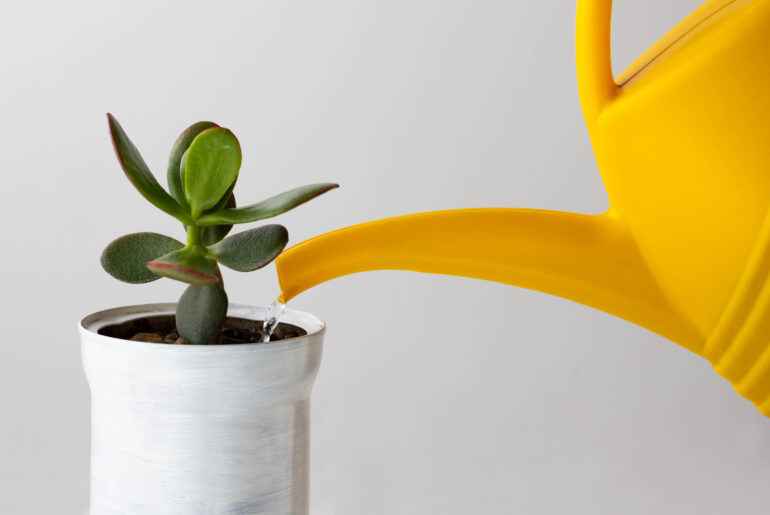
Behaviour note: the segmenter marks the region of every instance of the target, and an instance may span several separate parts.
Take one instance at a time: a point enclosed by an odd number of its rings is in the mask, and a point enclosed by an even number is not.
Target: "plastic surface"
[[[306,329],[306,336],[265,344],[201,345],[174,345],[127,341],[97,334],[101,326],[152,315],[173,315],[176,304],[158,304],[111,309],[85,317],[80,327],[83,362],[92,397],[91,477],[90,508],[91,515],[167,515],[285,513],[304,515],[308,513],[309,406],[311,389],[320,363],[324,332],[323,322],[308,314],[287,310],[282,320]],[[228,315],[261,321],[268,309],[231,305]]]
[[[611,67],[610,38],[611,0],[579,0],[577,12],[576,45],[578,81],[583,112],[611,205],[609,212],[595,216],[520,209],[474,209],[418,214],[371,222],[316,237],[285,251],[276,262],[285,301],[315,284],[343,275],[369,270],[400,269],[481,278],[543,291],[601,309],[649,329],[704,357],[764,414],[770,416],[770,223],[767,216],[770,197],[770,93],[770,0],[720,0],[707,2],[681,22],[615,80]]]

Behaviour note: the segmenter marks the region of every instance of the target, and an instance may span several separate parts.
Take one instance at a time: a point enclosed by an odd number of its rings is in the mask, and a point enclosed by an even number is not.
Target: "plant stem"
[[[203,244],[203,234],[205,229],[201,227],[194,225],[187,225],[187,234],[188,238],[187,242],[189,247],[200,246]]]

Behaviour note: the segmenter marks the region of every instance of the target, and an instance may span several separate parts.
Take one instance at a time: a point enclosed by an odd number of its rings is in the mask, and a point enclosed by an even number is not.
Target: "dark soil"
[[[103,327],[98,332],[103,335],[128,340],[159,343],[178,344],[188,344],[176,333],[175,318],[172,314],[155,316],[135,319],[124,322]],[[220,341],[213,342],[219,344],[236,344],[261,342],[263,334],[261,321],[227,317]],[[307,334],[305,330],[290,324],[280,323],[271,336],[271,342],[302,336]]]

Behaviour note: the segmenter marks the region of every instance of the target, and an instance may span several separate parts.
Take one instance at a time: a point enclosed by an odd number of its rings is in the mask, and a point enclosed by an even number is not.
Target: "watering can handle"
[[[579,91],[581,103],[586,122],[590,129],[601,112],[602,108],[615,96],[617,88],[612,71],[611,54],[611,22],[612,0],[578,0],[576,19],[576,60]]]

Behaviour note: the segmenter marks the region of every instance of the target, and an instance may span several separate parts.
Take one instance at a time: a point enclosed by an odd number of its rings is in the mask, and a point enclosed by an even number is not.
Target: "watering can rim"
[[[763,2],[768,0],[707,0],[664,34],[622,72],[616,77],[612,71],[611,26],[613,0],[577,0],[575,44],[579,94],[586,123],[590,133],[602,112],[628,88],[635,85],[660,63],[662,59],[675,52],[694,32],[698,38],[709,30],[697,31],[710,22],[721,22],[739,10],[727,12],[728,8],[749,5]]]
[[[622,88],[629,85],[642,75],[675,49],[677,45],[695,31],[711,21],[727,8],[737,3],[756,1],[754,0],[711,0],[704,3],[669,30],[619,74],[615,80],[617,87]]]

